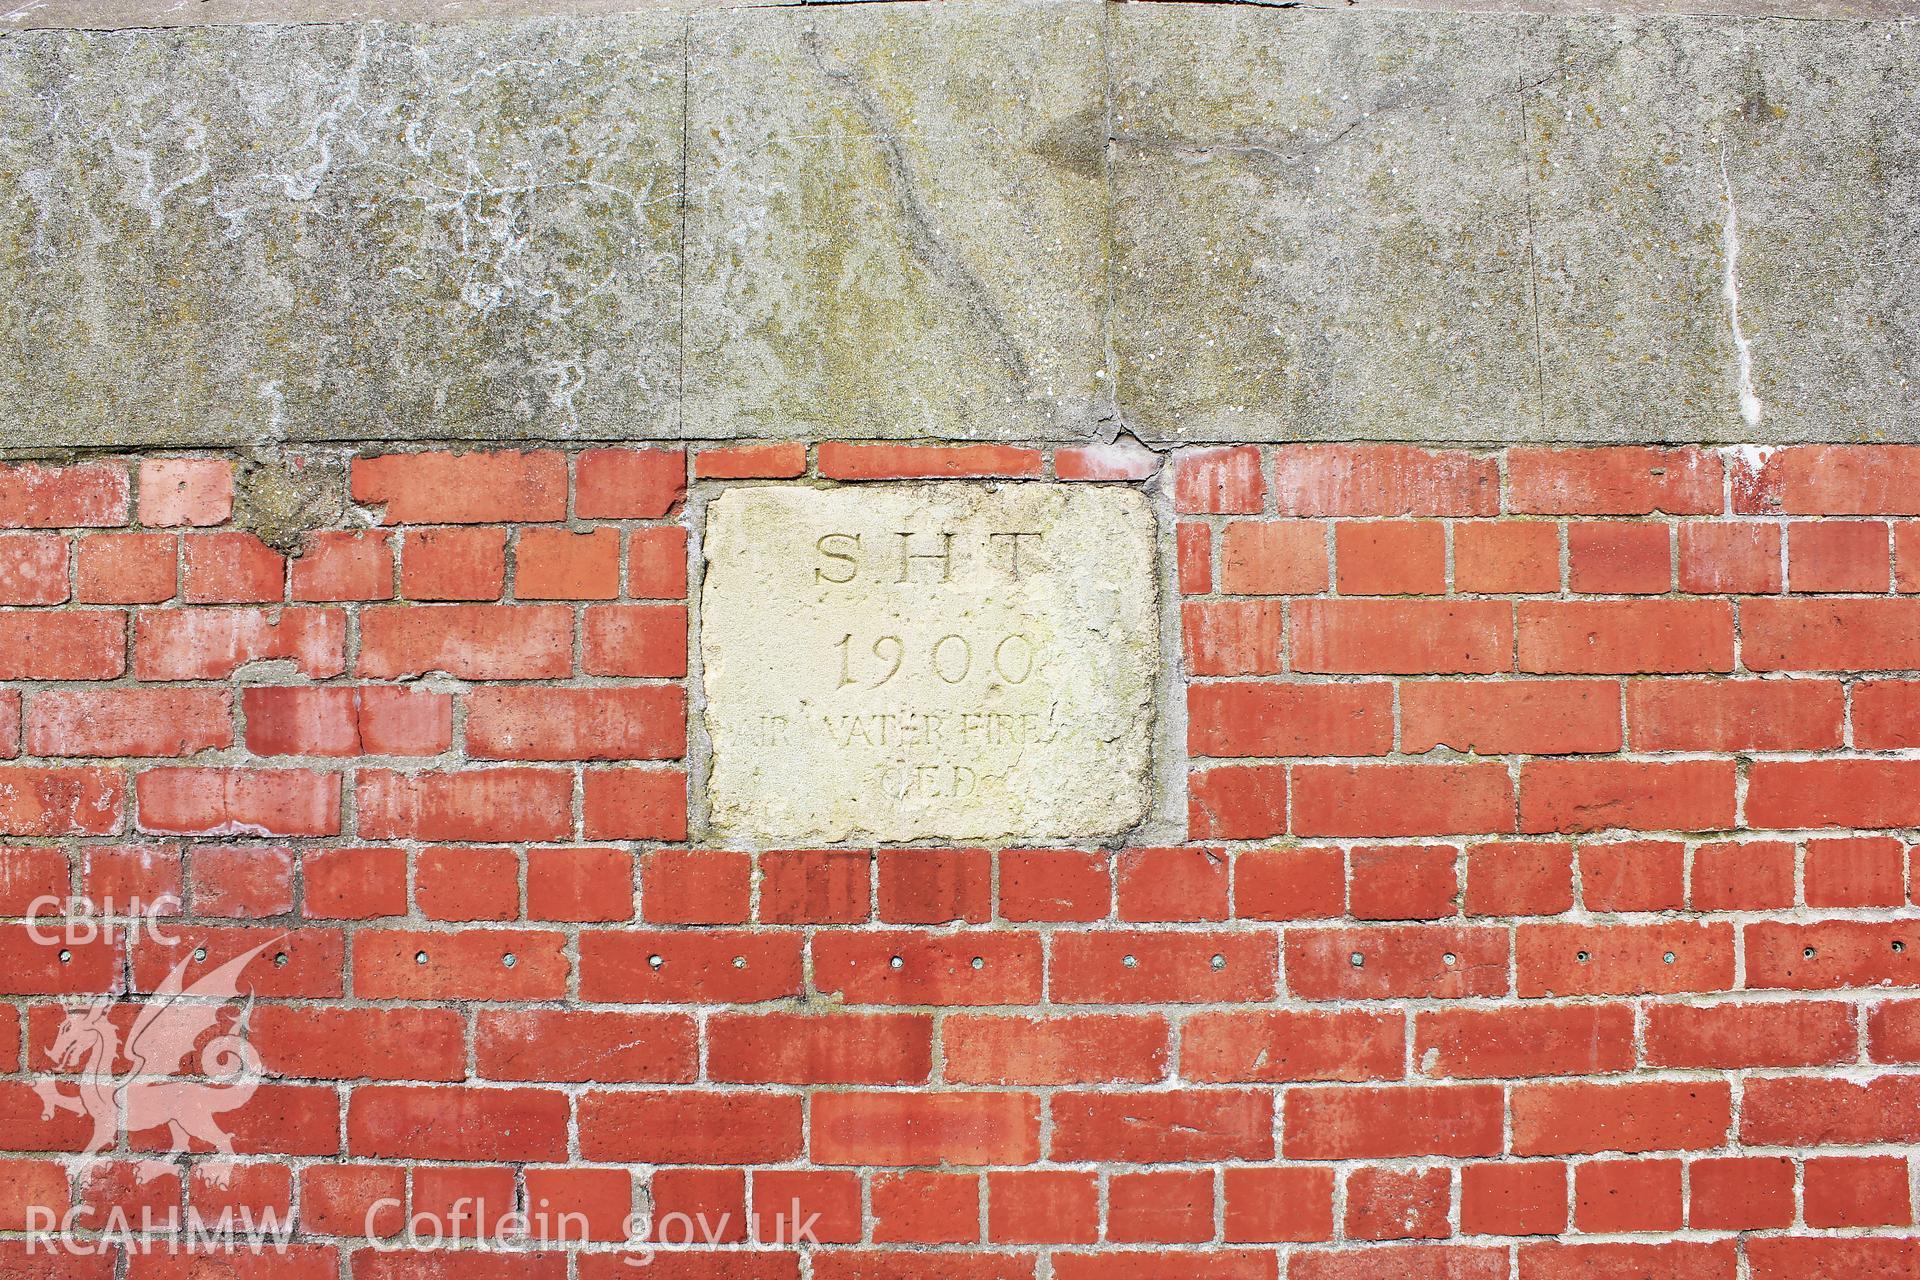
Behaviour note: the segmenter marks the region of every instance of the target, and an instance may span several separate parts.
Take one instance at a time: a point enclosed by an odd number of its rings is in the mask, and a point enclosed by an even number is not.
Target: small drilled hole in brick
[[[419,951],[414,958],[417,965],[424,965],[428,963],[428,953],[424,951]]]
[[[664,963],[664,959],[661,955],[653,954],[648,957],[648,963],[650,967],[656,970],[660,969]]]
[[[970,966],[975,970],[980,970],[984,968],[984,957],[976,956],[970,960]]]
[[[1124,956],[1122,962],[1124,967],[1133,968],[1137,966],[1137,958],[1130,954]]]
[[[1892,950],[1897,953],[1905,951],[1905,944],[1903,940],[1896,940],[1892,942]]]
[[[283,951],[275,954],[273,962],[276,967],[285,967],[289,960],[288,954]]]
[[[70,951],[66,949],[62,949],[58,954],[59,963],[66,964],[71,961],[72,955]]]
[[[1676,957],[1674,952],[1666,952],[1663,957],[1663,962],[1670,965],[1675,963]]]
[[[743,969],[748,966],[745,956],[737,956],[733,958],[733,966],[737,969]]]
[[[517,956],[513,953],[507,953],[502,956],[502,962],[505,967],[511,968],[516,966],[517,962]]]
[[[1225,968],[1226,962],[1224,955],[1216,954],[1211,957],[1210,963],[1212,968],[1217,971]]]
[[[1577,962],[1583,964],[1588,963],[1590,959],[1590,953],[1583,950],[1577,953],[1576,958]]]
[[[1457,956],[1453,953],[1446,953],[1443,957],[1444,964],[1448,966],[1454,966],[1457,962]]]
[[[1365,958],[1363,953],[1357,951],[1350,954],[1350,966],[1358,968],[1364,966]]]
[[[1803,957],[1807,959],[1815,958],[1817,954],[1817,949],[1812,947],[1804,948]]]
[[[891,969],[898,970],[904,967],[904,958],[898,955],[890,957],[889,964]]]
[[[202,947],[196,949],[193,954],[193,958],[195,962],[204,962],[207,956],[206,948]]]

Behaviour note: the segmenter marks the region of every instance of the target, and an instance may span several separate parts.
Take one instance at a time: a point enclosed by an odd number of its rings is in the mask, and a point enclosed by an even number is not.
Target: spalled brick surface
[[[622,1275],[629,1216],[707,1213],[722,1256],[655,1260],[680,1276],[1287,1276],[1289,1280],[1910,1277],[1920,1265],[1912,1149],[1920,1130],[1920,600],[1917,454],[1900,448],[1443,450],[1329,445],[1189,449],[1152,461],[1000,446],[793,445],[366,455],[352,462],[349,515],[286,559],[232,524],[232,459],[212,453],[0,467],[0,1275],[115,1275],[114,1260],[30,1258],[20,1235],[34,1207],[244,1203],[292,1214],[298,1243],[259,1275],[472,1279]],[[1048,477],[1143,485],[1165,511],[1163,581],[1120,585],[1178,600],[1165,713],[1185,723],[1187,836],[1113,848],[729,849],[701,841],[690,537],[701,502],[723,484],[918,479]],[[239,1163],[223,1186],[203,1156],[143,1182],[135,1163],[168,1140],[135,1133],[89,1164],[84,1121],[40,1106],[67,1000],[106,994],[125,1024],[184,959],[190,978],[263,944],[243,979],[265,1080],[224,1122]],[[529,1206],[583,1215],[570,1241],[531,1225],[513,1255],[376,1251],[369,1240],[470,1196],[469,1233]],[[126,907],[168,895],[167,935],[35,941],[33,901],[85,894]],[[201,1275],[180,1258],[135,1257],[123,1275]],[[795,1204],[819,1244],[795,1248]]]

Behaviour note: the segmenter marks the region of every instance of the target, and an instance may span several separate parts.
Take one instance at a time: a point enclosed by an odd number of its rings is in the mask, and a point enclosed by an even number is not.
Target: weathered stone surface
[[[1532,40],[1522,19],[1380,13],[1321,15],[1143,5],[1114,13],[1115,338],[1123,413],[1135,428],[1154,438],[1498,437],[1537,417],[1525,186],[1520,159],[1522,73]]]
[[[685,420],[689,434],[1017,437],[1086,434],[1103,411],[1106,209],[1103,167],[1104,79],[1102,4],[1087,0],[1070,4],[854,5],[822,10],[753,10],[691,19]]]
[[[1132,826],[1146,813],[1157,644],[1153,518],[1139,492],[1085,485],[939,483],[860,490],[758,485],[730,490],[707,508],[701,617],[702,674],[711,747],[711,835],[740,843],[805,844],[846,841],[1103,839]]]
[[[1529,154],[1535,210],[1545,435],[1577,439],[1629,434],[1703,440],[1912,437],[1920,404],[1920,290],[1910,266],[1920,248],[1920,104],[1911,93],[1920,54],[1911,26],[1666,19],[1636,22],[1588,21],[1556,26],[1561,43],[1553,68],[1529,89]]]
[[[59,444],[671,432],[677,391],[677,223],[682,55],[676,20],[625,18],[442,27],[289,27],[9,36],[0,45],[0,416],[25,437]]]

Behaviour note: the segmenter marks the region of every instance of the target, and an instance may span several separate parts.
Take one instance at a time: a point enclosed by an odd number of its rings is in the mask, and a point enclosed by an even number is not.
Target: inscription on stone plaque
[[[779,485],[732,488],[708,506],[700,641],[711,745],[710,820],[714,835],[752,843],[1065,840],[1107,837],[1139,822],[1148,804],[1154,674],[1158,660],[1153,517],[1140,493],[1103,485],[942,483],[829,489]]]

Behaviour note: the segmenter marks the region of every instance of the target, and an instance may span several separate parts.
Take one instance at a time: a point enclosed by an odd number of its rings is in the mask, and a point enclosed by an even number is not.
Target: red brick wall
[[[1911,1147],[1920,1137],[1920,861],[1920,538],[1920,448],[1460,450],[1309,445],[1183,450],[1162,468],[1105,451],[827,444],[367,456],[352,462],[348,527],[315,532],[291,561],[231,525],[233,473],[221,455],[0,467],[0,1109],[0,1275],[112,1276],[114,1258],[35,1255],[20,1232],[33,1208],[242,1204],[294,1215],[299,1243],[271,1260],[196,1271],[156,1247],[131,1276],[617,1277],[627,1215],[726,1214],[721,1253],[657,1257],[655,1275],[797,1276],[779,1217],[794,1200],[819,1216],[810,1276],[1281,1276],[1302,1280],[1907,1277],[1920,1274]],[[1185,716],[1191,842],[1185,848],[731,851],[688,844],[688,487],[807,473],[830,479],[1042,475],[1145,484],[1169,511],[1166,589],[1179,594],[1185,664],[1164,714]],[[90,1163],[83,1117],[42,1108],[65,999],[112,993],[121,1025],[183,958],[191,979],[258,944],[249,1031],[268,1078],[223,1124],[240,1153],[226,1187],[206,1156],[138,1178],[168,1134],[142,1130]],[[364,1234],[371,1203],[378,1236],[469,1195],[506,1212],[580,1210],[594,1242],[571,1254],[521,1237],[516,1255],[375,1250]],[[25,918],[38,897],[184,903],[153,937],[36,941]]]

